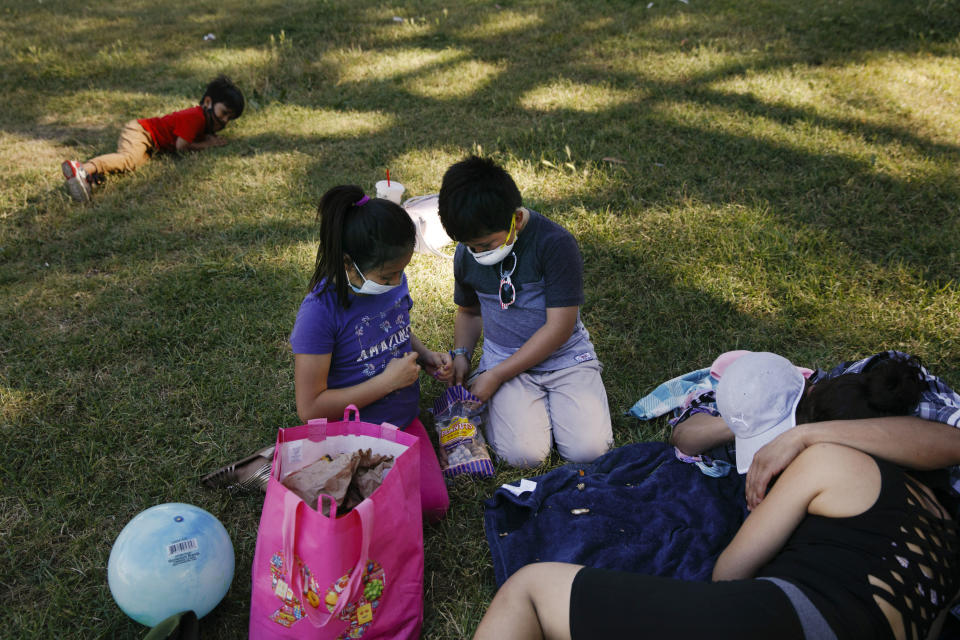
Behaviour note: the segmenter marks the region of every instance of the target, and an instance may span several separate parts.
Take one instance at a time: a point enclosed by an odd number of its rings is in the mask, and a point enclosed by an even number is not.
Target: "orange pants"
[[[119,137],[117,152],[94,157],[88,161],[95,166],[96,172],[102,175],[127,171],[133,171],[147,162],[156,149],[151,136],[135,119],[124,125]]]

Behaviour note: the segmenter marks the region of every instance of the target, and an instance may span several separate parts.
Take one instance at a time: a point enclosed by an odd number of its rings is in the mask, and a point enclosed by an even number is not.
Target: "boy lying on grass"
[[[241,117],[245,103],[243,93],[226,76],[219,76],[208,84],[199,105],[162,116],[128,121],[121,131],[116,152],[98,156],[82,163],[74,160],[64,161],[61,166],[69,193],[74,200],[81,202],[90,201],[93,186],[101,184],[107,174],[134,170],[146,163],[154,153],[194,151],[227,144],[215,134],[221,130],[232,120]]]

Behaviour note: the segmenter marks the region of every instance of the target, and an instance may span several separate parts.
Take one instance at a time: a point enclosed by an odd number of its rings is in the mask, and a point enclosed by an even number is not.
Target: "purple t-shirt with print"
[[[388,292],[377,295],[350,295],[350,308],[345,308],[339,304],[335,290],[331,288],[324,290],[325,281],[321,282],[314,291],[307,295],[301,304],[290,339],[293,352],[297,354],[332,354],[327,384],[330,389],[342,388],[359,384],[382,372],[390,360],[408,353],[412,350],[411,343],[410,311],[412,304],[405,274],[401,284]],[[388,422],[403,429],[418,416],[419,381],[407,387],[396,391],[359,410],[362,421],[375,423]]]

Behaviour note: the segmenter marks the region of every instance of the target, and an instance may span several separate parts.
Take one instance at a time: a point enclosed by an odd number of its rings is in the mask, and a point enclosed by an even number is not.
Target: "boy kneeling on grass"
[[[68,190],[73,199],[82,202],[90,201],[92,186],[102,183],[106,174],[134,170],[146,163],[155,152],[181,152],[225,145],[226,141],[215,135],[231,121],[241,116],[245,105],[244,96],[228,77],[221,75],[208,84],[199,105],[159,117],[128,121],[120,133],[117,152],[95,157],[83,163],[71,160],[61,163]]]
[[[469,373],[471,357],[482,330],[484,338],[482,356],[470,390],[487,404],[487,435],[494,452],[514,467],[538,466],[549,454],[553,440],[564,459],[585,463],[606,452],[612,443],[611,421],[599,360],[578,312],[583,300],[583,261],[574,237],[561,226],[538,213],[522,206],[521,194],[509,173],[488,159],[470,157],[451,166],[444,175],[439,196],[439,216],[448,235],[459,241],[454,260],[456,316],[454,338],[454,383],[462,383]]]

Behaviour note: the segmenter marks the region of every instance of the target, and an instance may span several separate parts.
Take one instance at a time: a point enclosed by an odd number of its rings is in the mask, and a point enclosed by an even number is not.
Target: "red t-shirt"
[[[159,150],[168,151],[175,150],[176,137],[180,137],[189,142],[193,142],[206,131],[206,119],[202,108],[200,105],[158,117],[138,120],[139,124],[148,132]]]

